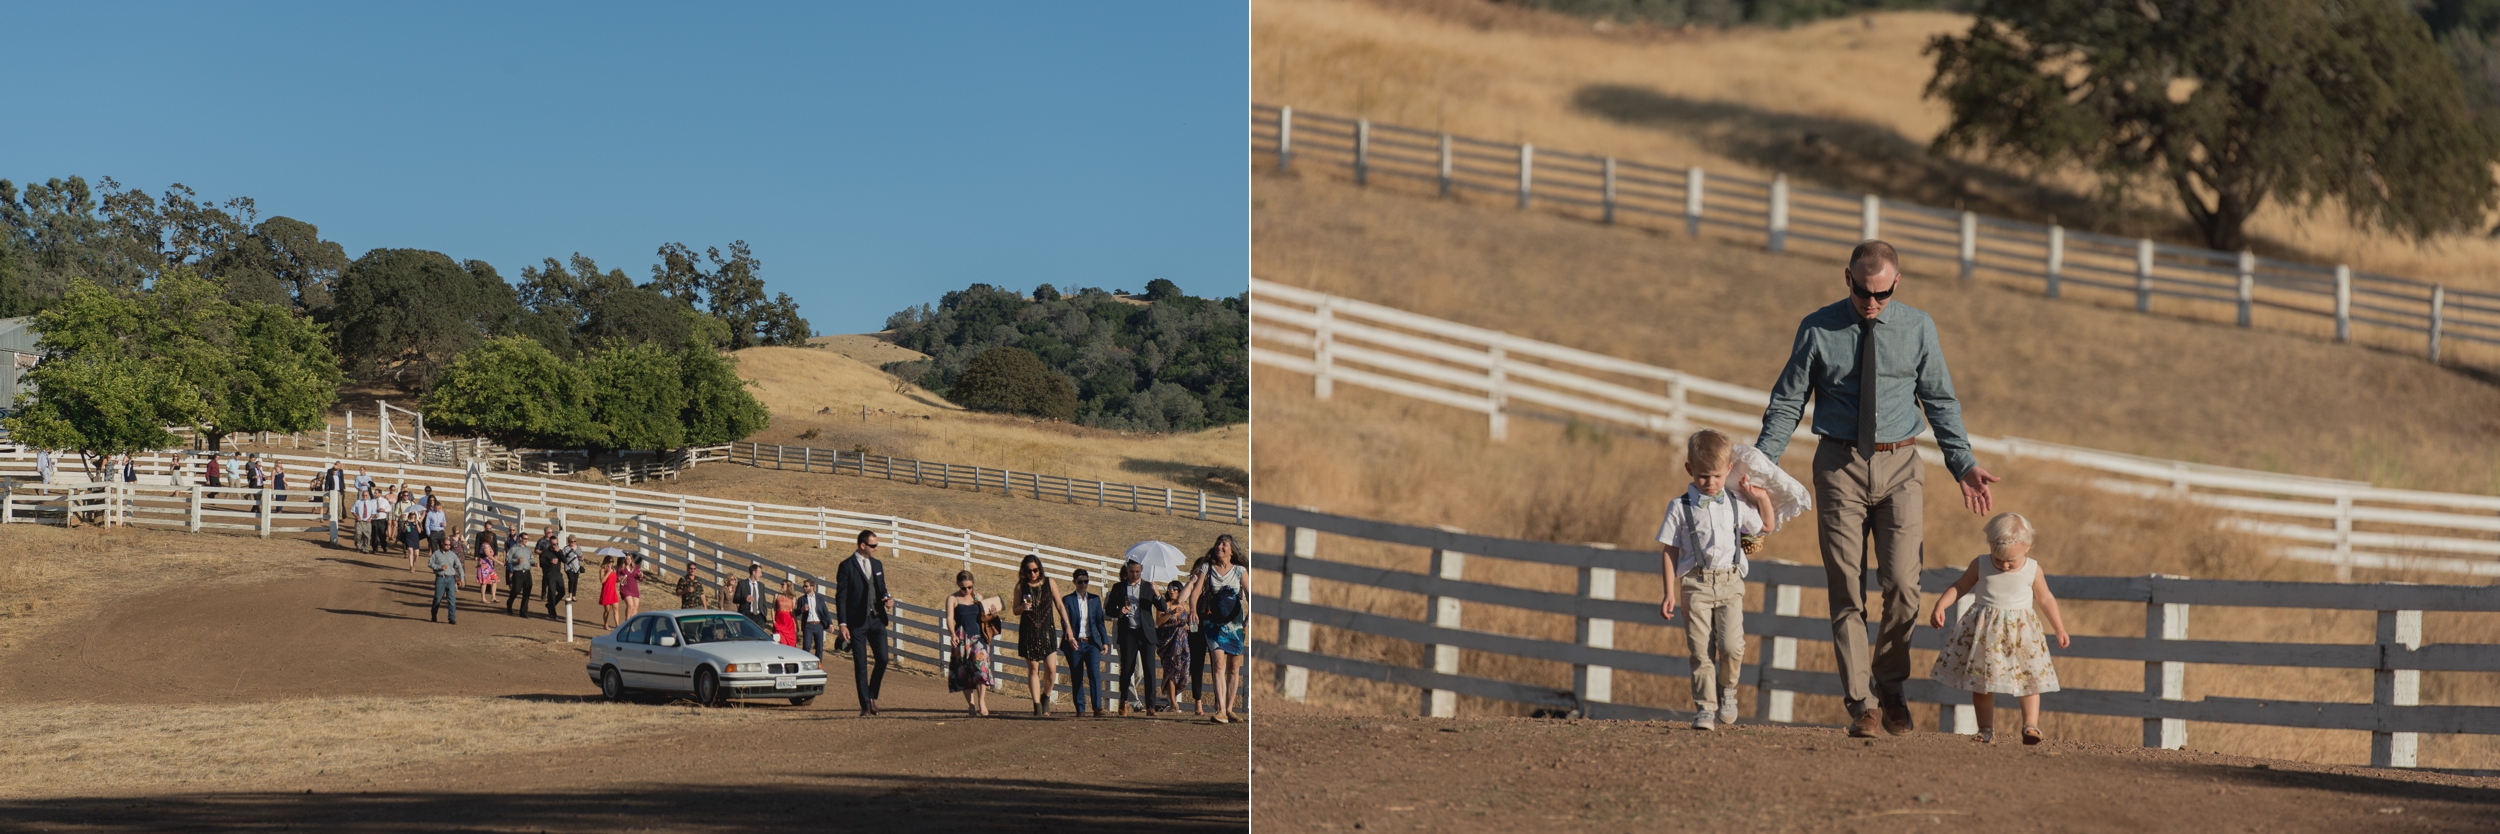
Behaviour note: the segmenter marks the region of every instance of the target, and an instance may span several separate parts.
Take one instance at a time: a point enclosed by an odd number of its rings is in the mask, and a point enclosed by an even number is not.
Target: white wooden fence
[[[1658,623],[1656,599],[1619,599],[1615,590],[1622,574],[1659,574],[1656,553],[1495,538],[1262,504],[1253,510],[1256,523],[1283,526],[1286,552],[1253,554],[1259,568],[1280,571],[1282,598],[1259,596],[1252,611],[1279,624],[1283,646],[1259,645],[1261,659],[1279,668],[1284,697],[1304,700],[1312,671],[1416,687],[1423,715],[1452,716],[1460,694],[1577,712],[1596,719],[1689,719],[1689,700],[1670,696],[1670,705],[1624,704],[1613,695],[1615,671],[1689,679],[1686,658],[1616,649],[1615,623]],[[2419,704],[2422,671],[2500,672],[2500,645],[2423,645],[2422,611],[2500,613],[2500,587],[2197,580],[2157,575],[2144,577],[2051,576],[2050,587],[2060,599],[2129,601],[2145,605],[2146,625],[2142,637],[2076,636],[2059,656],[2142,661],[2146,677],[2142,691],[2068,689],[2042,696],[2044,711],[2141,718],[2144,746],[2177,749],[2186,743],[2185,721],[2369,731],[2376,766],[2412,767],[2420,733],[2500,734],[2500,707]],[[1792,722],[1796,694],[1841,695],[1838,674],[1797,669],[1798,640],[1828,641],[1833,623],[1799,615],[1803,593],[1828,587],[1823,567],[1759,560],[1752,570],[1762,611],[1746,615],[1746,629],[1766,645],[1748,653],[1738,684],[1757,686],[1756,720]],[[2189,639],[2192,605],[2378,611],[2375,643],[2308,644]],[[2185,701],[2186,664],[2373,670],[2374,698],[2369,704],[2214,697]],[[1464,612],[1475,603],[1571,616],[1578,622],[1575,641],[1566,642],[1465,628]],[[1313,627],[1326,627],[1421,645],[1431,669],[1314,652]],[[1474,558],[1567,567],[1581,574],[1576,594],[1464,580],[1463,565]],[[1571,689],[1463,674],[1459,650],[1570,664],[1574,671]],[[1315,603],[1314,584],[1323,582],[1424,595],[1431,621]],[[1429,550],[1431,572],[1419,573],[1329,560],[1322,534]],[[1977,730],[1966,693],[1915,677],[1904,687],[1908,701],[1939,705],[1938,723],[1962,734]],[[1959,578],[1958,568],[1924,570],[1921,589],[1936,594]],[[1921,627],[1912,638],[1916,648],[1939,650],[1943,631]],[[1999,708],[2014,709],[2013,698],[2000,696]]]
[[[1316,396],[1326,400],[1340,382],[1486,414],[1493,437],[1501,438],[1512,412],[1560,414],[1675,435],[1701,423],[1757,432],[1770,393],[1665,368],[1534,340],[1254,278],[1253,362],[1260,368],[1310,374]],[[2426,570],[2500,577],[2500,496],[2389,489],[2363,482],[2293,476],[2104,452],[2017,438],[1972,436],[1972,447],[1982,454],[2055,461],[2104,473],[2093,485],[2112,492],[2187,501],[2225,511],[2228,528],[2290,542],[2279,551],[2290,558],[2333,564],[2344,579],[2353,567]],[[1810,406],[1793,439],[1812,443]],[[1938,462],[1931,432],[1921,435],[1922,451]]]
[[[1115,575],[1122,559],[895,516],[868,514],[822,507],[799,507],[597,485],[488,471],[478,471],[400,463],[378,463],[362,466],[380,485],[404,485],[420,493],[429,487],[448,504],[461,504],[476,483],[492,489],[533,526],[552,523],[587,535],[614,536],[636,515],[664,521],[681,530],[704,530],[743,536],[749,543],[761,536],[826,548],[851,542],[860,529],[877,529],[893,553],[910,553],[1013,570],[1026,554],[1038,555],[1055,575],[1082,565],[1100,575]],[[89,483],[83,474],[60,472],[48,490],[41,484],[30,449],[0,449],[0,475],[14,486],[4,505],[20,521],[53,521],[70,508],[64,502],[84,508],[117,495],[143,505],[130,516],[133,524],[167,517],[165,504],[178,494],[206,496],[207,519],[217,519],[243,490],[173,485],[177,478],[188,484],[203,483],[199,459],[178,451],[139,455],[143,484]],[[318,518],[342,516],[340,505],[324,509],[314,488],[328,459],[267,453],[263,459],[286,463],[300,481],[289,484],[299,500],[278,504],[278,525],[270,532],[328,532],[326,520],[291,529],[286,509],[300,510]],[[349,467],[348,478],[353,481],[357,467]]]
[[[946,489],[969,487],[974,493],[992,489],[1002,495],[1108,507],[1169,515],[1192,515],[1198,520],[1247,524],[1249,501],[1242,497],[1080,479],[1057,475],[899,458],[829,449],[742,442],[728,444],[725,460],[765,468],[875,477]]]
[[[1905,254],[1953,264],[1961,281],[1983,278],[2034,288],[2055,299],[2075,288],[2131,303],[2137,312],[2162,312],[2229,320],[2250,327],[2258,310],[2281,311],[2287,322],[2331,323],[2334,340],[2352,344],[2360,325],[2364,343],[2423,352],[2433,362],[2456,358],[2448,342],[2500,346],[2500,296],[2350,269],[2112,236],[1792,184],[1781,174],[1768,181],[1475,138],[1254,104],[1251,123],[1252,150],[1280,171],[1313,164],[1343,169],[1360,185],[1384,177],[1425,184],[1444,197],[1458,190],[1514,195],[1518,209],[1540,206],[1588,214],[1603,223],[1637,222],[1760,242],[1777,253],[1797,242],[1845,249],[1880,235]],[[2474,357],[2487,366],[2500,356],[2486,347]]]

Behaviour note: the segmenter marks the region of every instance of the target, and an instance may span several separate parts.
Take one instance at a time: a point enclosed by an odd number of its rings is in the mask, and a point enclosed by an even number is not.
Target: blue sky
[[[153,194],[178,181],[208,197],[253,196],[262,213],[311,221],[355,257],[374,247],[423,248],[490,262],[514,282],[524,266],[579,251],[642,282],[660,244],[679,240],[700,249],[743,238],[754,248],[770,290],[792,294],[819,334],[875,331],[889,313],[979,281],[1024,290],[1041,283],[1139,291],[1150,278],[1170,278],[1192,295],[1237,295],[1247,277],[1247,10],[1241,3],[491,4],[78,3],[10,4],[8,117],[0,122],[0,179],[108,176]]]

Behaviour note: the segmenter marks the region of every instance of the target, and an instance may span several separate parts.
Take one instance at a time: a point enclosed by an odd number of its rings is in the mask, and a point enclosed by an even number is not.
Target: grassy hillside
[[[2036,220],[2056,216],[2071,226],[2194,242],[2169,201],[2121,216],[2105,216],[2085,198],[2089,184],[2067,177],[2038,188],[1991,166],[1928,158],[1924,147],[1950,120],[1943,104],[1920,99],[1933,61],[1918,54],[1932,35],[1967,29],[1967,16],[1928,12],[1885,13],[1793,27],[1682,32],[1651,27],[1594,27],[1586,20],[1472,0],[1269,0],[1253,6],[1253,97],[1257,101],[1571,151],[1759,176],[1783,170],[1804,182]],[[2324,261],[2485,291],[2500,290],[2500,238],[2455,238],[2425,250],[2391,237],[2356,230],[2331,206],[2311,216],[2270,203],[2249,225],[2261,253]]]
[[[1244,487],[1249,448],[1246,427],[1234,426],[1171,434],[1131,434],[962,410],[933,392],[913,385],[898,393],[889,375],[831,348],[765,347],[737,352],[739,373],[754,383],[752,390],[774,415],[771,426],[750,440],[851,450],[864,447],[874,454],[1066,475],[1078,478],[1239,494]]]

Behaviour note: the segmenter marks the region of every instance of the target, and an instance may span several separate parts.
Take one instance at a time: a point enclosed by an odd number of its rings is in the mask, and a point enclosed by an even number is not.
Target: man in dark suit
[[[735,582],[732,592],[732,603],[736,610],[767,631],[771,632],[770,602],[761,583],[761,564],[751,564],[748,578]]]
[[[1090,699],[1092,713],[1100,718],[1104,702],[1101,674],[1101,658],[1109,643],[1105,627],[1104,607],[1101,598],[1089,590],[1090,572],[1080,566],[1071,575],[1076,590],[1062,598],[1068,620],[1075,628],[1067,637],[1075,647],[1069,652],[1071,697],[1078,717],[1084,717]]]
[[[835,591],[836,617],[841,636],[851,647],[857,693],[862,717],[879,714],[876,703],[884,674],[890,661],[886,629],[895,602],[888,592],[880,561],[873,554],[879,546],[879,537],[872,531],[863,530],[858,537],[855,552],[838,566]],[[874,656],[873,674],[868,663],[871,652]]]
[[[834,609],[823,594],[812,577],[802,581],[802,594],[798,602],[798,609],[794,614],[801,631],[801,649],[821,659],[823,652],[824,636],[833,622]]]
[[[1117,623],[1114,630],[1121,669],[1119,675],[1121,690],[1120,715],[1128,716],[1133,703],[1139,705],[1151,716],[1159,712],[1155,696],[1158,659],[1155,614],[1166,606],[1153,585],[1142,579],[1142,564],[1131,560],[1123,565],[1120,584],[1111,589],[1104,603]],[[1134,688],[1135,680],[1142,673],[1145,689]]]

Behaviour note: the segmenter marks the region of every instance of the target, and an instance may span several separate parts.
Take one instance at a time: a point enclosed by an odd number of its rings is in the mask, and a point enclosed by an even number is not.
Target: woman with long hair
[[[619,600],[618,575],[613,557],[602,557],[600,565],[601,569],[601,588],[599,602],[602,614],[602,629],[613,629],[617,626],[616,618]]]
[[[1027,663],[1034,715],[1049,716],[1049,698],[1058,681],[1053,659],[1069,632],[1064,623],[1064,596],[1053,579],[1046,574],[1038,554],[1028,554],[1021,562],[1014,595],[1014,612],[1019,618],[1019,653]]]
[[[785,580],[780,586],[774,600],[775,611],[774,620],[775,640],[784,645],[795,647],[799,646],[795,616],[797,593],[792,584]]]
[[[956,574],[957,592],[945,598],[943,605],[951,631],[952,658],[948,672],[948,691],[964,695],[969,716],[987,716],[986,692],[991,683],[990,654],[984,628],[985,606],[974,589],[974,575],[968,570]]]
[[[1235,721],[1233,700],[1242,679],[1246,636],[1248,577],[1246,566],[1240,564],[1234,538],[1227,534],[1220,537],[1208,553],[1209,561],[1199,572],[1202,585],[1199,593],[1213,596],[1206,625],[1215,673],[1215,684],[1218,713],[1210,721],[1221,724]]]

